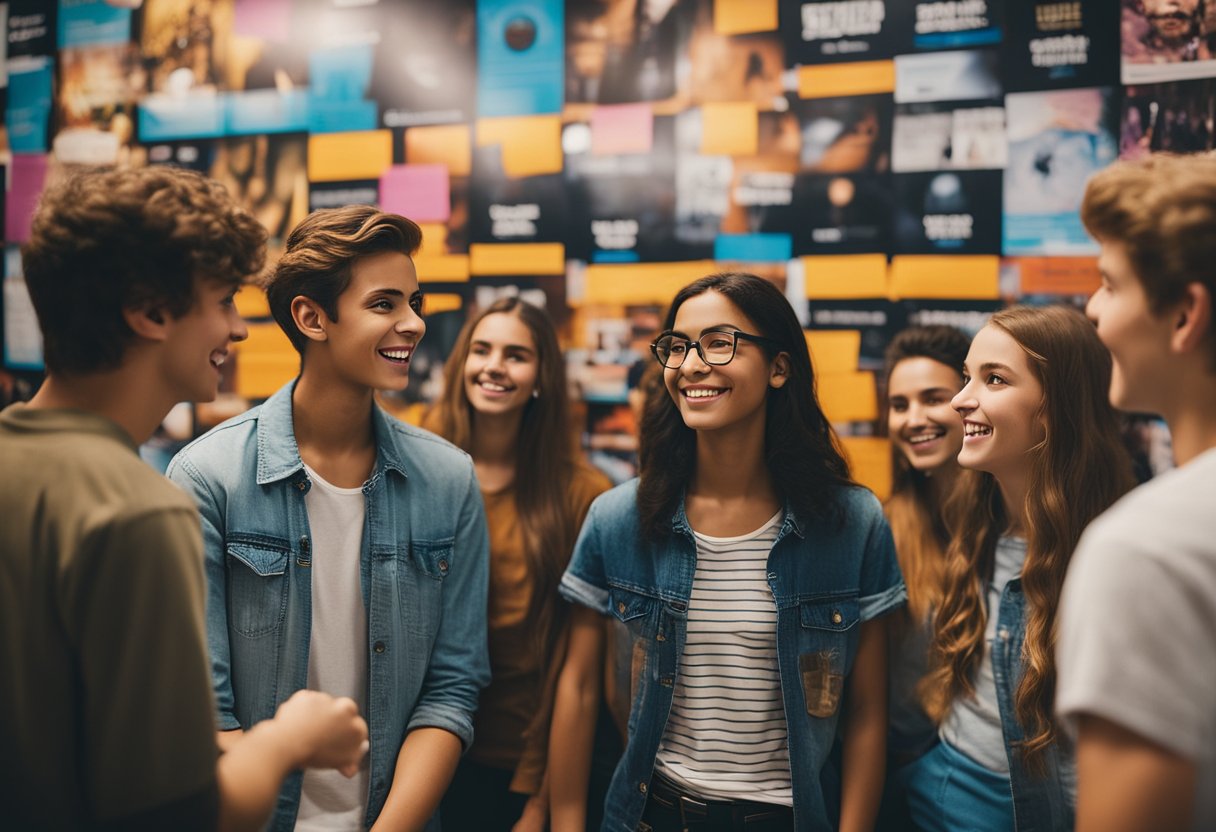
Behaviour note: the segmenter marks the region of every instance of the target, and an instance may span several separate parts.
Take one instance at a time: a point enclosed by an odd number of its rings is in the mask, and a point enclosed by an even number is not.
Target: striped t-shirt
[[[777,610],[767,578],[767,559],[781,526],[782,513],[778,512],[760,529],[738,537],[714,538],[695,532],[697,560],[689,606],[686,643],[680,662],[671,710],[657,756],[657,767],[663,774],[692,793],[708,799],[747,800],[793,805],[787,727],[784,713],[776,647]]]

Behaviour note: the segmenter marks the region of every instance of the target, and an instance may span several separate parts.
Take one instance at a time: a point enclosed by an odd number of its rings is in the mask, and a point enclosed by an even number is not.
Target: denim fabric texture
[[[409,730],[435,726],[457,734],[466,749],[473,740],[472,718],[479,692],[490,680],[486,641],[488,542],[484,510],[470,457],[432,433],[401,423],[376,407],[372,416],[378,452],[373,472],[363,486],[366,515],[361,555],[362,593],[367,614],[368,674],[366,718],[370,729],[370,791],[366,821],[369,826],[380,813],[392,781],[398,752]],[[194,498],[201,512],[208,586],[207,629],[219,729],[247,728],[268,717],[294,692],[306,686],[311,623],[311,541],[304,496],[312,485],[303,467],[293,429],[292,382],[255,408],[220,425],[184,448],[172,461],[166,474]],[[298,809],[302,775],[290,775],[280,793],[270,830],[292,830]]]
[[[777,609],[777,653],[789,740],[796,829],[835,830],[839,814],[840,778],[837,736],[845,680],[854,665],[861,623],[897,607],[906,597],[889,530],[877,499],[865,488],[841,488],[837,497],[844,519],[840,525],[796,517],[789,506],[768,559],[768,580]],[[602,829],[623,832],[636,830],[644,809],[658,749],[671,707],[678,666],[685,642],[688,608],[696,562],[696,544],[682,504],[672,519],[671,534],[660,542],[641,538],[636,507],[636,479],[601,495],[590,509],[560,588],[563,597],[614,617],[626,627],[632,640],[632,704],[628,725],[629,741],[609,787]]]

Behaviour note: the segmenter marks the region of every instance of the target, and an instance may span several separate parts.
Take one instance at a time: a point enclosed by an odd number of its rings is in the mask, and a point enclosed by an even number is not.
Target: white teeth
[[[225,362],[226,356],[222,354],[213,354],[210,359],[213,366],[218,367],[222,366]]]
[[[693,389],[684,391],[687,398],[703,398],[716,396],[723,392],[721,389]]]
[[[937,439],[944,435],[944,432],[936,432],[931,434],[923,434],[910,437],[908,439],[909,444],[920,444]]]
[[[386,349],[380,351],[382,355],[388,358],[396,360],[408,360],[412,351],[407,349]]]
[[[480,386],[484,389],[490,392],[506,392],[508,388],[491,382],[480,382]]]
[[[992,427],[974,424],[964,424],[965,436],[991,435]]]

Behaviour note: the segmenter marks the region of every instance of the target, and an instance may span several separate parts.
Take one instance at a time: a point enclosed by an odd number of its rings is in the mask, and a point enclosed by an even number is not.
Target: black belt
[[[672,830],[747,830],[751,832],[793,830],[793,813],[791,808],[784,805],[751,801],[708,801],[687,792],[656,771],[648,790],[648,799],[639,828],[640,832],[668,832]]]

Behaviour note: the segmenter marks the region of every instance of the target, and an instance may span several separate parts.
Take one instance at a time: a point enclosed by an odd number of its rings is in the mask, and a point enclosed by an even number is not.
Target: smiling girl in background
[[[1069,560],[1084,527],[1133,485],[1131,466],[1106,394],[1112,365],[1092,326],[1079,312],[1063,307],[1016,307],[997,312],[973,340],[964,365],[964,387],[952,401],[964,424],[964,444],[958,460],[964,471],[946,510],[951,535],[941,599],[935,617],[930,673],[922,686],[927,712],[940,722],[940,743],[909,767],[908,801],[915,826],[927,830],[1071,830],[1076,792],[1070,749],[1063,748],[1052,710],[1055,684],[1054,633],[1059,596]]]
[[[931,615],[940,600],[948,536],[942,509],[960,470],[957,460],[963,441],[963,423],[950,403],[962,387],[962,369],[971,339],[953,327],[934,325],[907,329],[896,335],[886,352],[888,415],[888,432],[892,447],[893,487],[885,508],[908,593],[908,605],[902,613],[888,617],[890,712],[887,783],[879,829],[905,828],[906,800],[901,782],[908,766],[937,742],[937,727],[924,711],[916,688],[927,671],[928,648],[932,633]]]
[[[564,650],[562,609],[556,588],[591,500],[611,485],[605,476],[579,460],[569,422],[565,366],[553,324],[544,310],[516,298],[503,298],[465,325],[445,367],[445,391],[427,418],[428,427],[471,453],[485,505],[490,538],[489,647],[492,682],[482,692],[474,721],[474,744],[461,762],[442,806],[442,820],[447,829],[509,830],[520,820],[521,828],[543,830],[547,813],[547,731],[556,667]]]
[[[830,426],[815,398],[812,368],[802,327],[779,288],[751,274],[719,274],[697,280],[677,293],[652,351],[663,368],[663,386],[649,396],[641,429],[640,479],[619,486],[594,502],[561,585],[563,595],[575,602],[569,648],[559,682],[551,736],[554,830],[584,830],[588,753],[603,654],[604,616],[620,622],[632,638],[632,701],[628,744],[608,791],[604,829],[679,830],[696,820],[696,829],[753,829],[872,830],[882,785],[886,730],[886,627],[879,617],[901,604],[904,594],[885,520],[875,496],[852,483]]]

